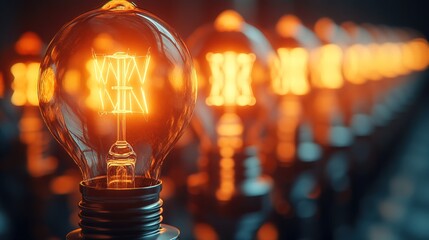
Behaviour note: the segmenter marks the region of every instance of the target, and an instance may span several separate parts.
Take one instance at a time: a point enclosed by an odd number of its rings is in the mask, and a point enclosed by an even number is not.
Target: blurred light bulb
[[[51,132],[67,151],[81,169],[83,180],[90,184],[97,184],[89,180],[107,177],[106,188],[134,188],[136,176],[158,180],[162,162],[191,119],[196,97],[196,80],[191,58],[184,44],[178,35],[157,17],[137,8],[127,1],[115,0],[109,2],[101,8],[81,15],[61,29],[51,42],[41,65],[41,73],[38,92],[41,112],[46,123]]]
[[[232,10],[226,10],[217,17],[213,24],[206,25],[196,30],[190,37],[188,42],[197,67],[197,72],[202,82],[200,86],[201,99],[205,107],[211,107],[213,125],[204,120],[205,132],[211,140],[212,146],[222,148],[219,143],[234,142],[233,146],[240,148],[254,142],[257,130],[254,129],[257,118],[257,113],[268,99],[267,96],[263,97],[265,86],[268,80],[267,73],[269,72],[268,63],[275,55],[270,45],[262,33],[254,27],[246,23],[238,13]],[[220,140],[228,137],[235,140],[228,141]],[[237,144],[236,138],[241,140],[242,144]],[[207,119],[201,115],[201,119]]]
[[[208,178],[192,178],[191,186],[201,187],[201,189],[211,188],[207,192],[210,198],[215,198],[220,201],[229,201],[240,194],[249,195],[265,194],[270,185],[260,179],[261,174],[260,164],[254,147],[259,145],[262,138],[262,131],[268,116],[264,114],[266,103],[270,101],[270,97],[268,93],[269,69],[269,61],[274,58],[275,54],[265,36],[256,28],[245,22],[238,12],[227,10],[220,14],[213,23],[198,28],[190,37],[188,42],[196,64],[198,76],[201,81],[199,98],[197,104],[196,121],[198,125],[202,146],[202,154],[201,159],[207,158],[209,165],[214,167],[207,173]],[[254,187],[250,191],[245,183],[252,183]],[[198,179],[204,184],[198,186]],[[254,186],[266,186],[266,188],[259,188]],[[204,172],[199,176],[205,176]]]

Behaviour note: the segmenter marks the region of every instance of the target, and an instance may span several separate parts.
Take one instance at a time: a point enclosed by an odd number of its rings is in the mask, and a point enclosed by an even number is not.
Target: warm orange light
[[[257,239],[262,240],[278,240],[279,238],[279,234],[278,230],[274,224],[269,222],[262,225],[257,232]]]
[[[183,91],[181,90],[185,87],[183,77],[183,71],[181,67],[175,66],[169,75],[169,81],[172,87],[177,91]],[[195,72],[192,76],[194,78],[196,78]]]
[[[86,99],[85,100],[85,104],[90,108],[96,111],[100,110],[101,102],[99,94],[99,85],[97,80],[96,79],[96,72],[94,68],[95,60],[91,59],[87,61],[85,66],[89,74],[89,77],[86,83],[87,88],[89,89],[89,93]]]
[[[62,83],[64,90],[68,93],[72,95],[78,93],[80,89],[81,74],[80,73],[78,70],[71,69],[66,72]]]
[[[216,191],[216,198],[221,201],[227,201],[231,199],[235,191],[235,181],[234,160],[231,158],[222,158],[220,161],[220,183],[219,187]]]
[[[242,147],[243,143],[242,137],[244,129],[243,125],[240,118],[237,114],[233,113],[225,113],[220,118],[216,128],[217,133],[218,137],[218,142],[217,142],[221,159],[219,163],[220,175],[220,183],[219,187],[216,192],[216,198],[221,201],[227,201],[231,199],[235,191],[235,163],[233,158],[236,151],[237,151]]]
[[[339,46],[332,44],[328,44],[318,48],[315,52],[315,56],[314,61],[312,67],[312,82],[314,86],[320,88],[337,89],[343,87],[342,66],[343,54],[341,49]]]
[[[149,113],[145,92],[143,87],[146,77],[147,70],[150,62],[150,55],[143,57],[132,56],[123,52],[118,52],[111,55],[94,56],[93,66],[94,66],[95,77],[98,83],[98,94],[100,98],[100,111],[106,113],[113,113],[117,114],[141,112],[145,114]]]
[[[309,56],[307,51],[303,48],[294,48],[290,49],[284,48],[280,48],[277,50],[278,58],[274,58],[272,62],[273,66],[272,67],[272,88],[275,93],[279,95],[284,95],[289,93],[297,95],[304,95],[308,93],[310,89],[308,81],[308,62]]]
[[[27,169],[30,175],[34,177],[39,177],[44,176],[51,173],[55,171],[58,165],[58,161],[55,157],[51,156],[46,156],[46,151],[49,144],[49,139],[47,136],[47,132],[43,131],[43,123],[39,116],[38,110],[31,108],[25,108],[22,117],[19,122],[20,136],[20,140],[27,145],[26,153],[27,157]]]
[[[79,182],[76,178],[76,177],[69,175],[63,175],[55,178],[51,181],[50,186],[51,191],[55,194],[61,195],[65,194],[69,194],[77,190],[75,186],[77,182]]]
[[[231,10],[227,10],[219,14],[219,15],[215,20],[214,25],[217,31],[239,31],[244,23],[244,20],[240,14],[235,11]]]
[[[367,56],[367,60],[364,61],[367,63],[367,69],[366,73],[369,80],[380,80],[382,77],[378,68],[378,57],[380,50],[379,45],[375,43],[370,43],[372,44],[367,45],[367,47],[369,55]]]
[[[13,92],[11,100],[12,104],[18,106],[22,106],[26,104],[36,106],[38,105],[37,86],[38,77],[40,64],[35,62],[31,62],[29,63],[17,63],[13,65],[10,70],[13,76],[12,88],[14,92]]]
[[[429,47],[428,43],[425,39],[421,38],[417,38],[404,44],[403,44],[402,48],[403,56],[403,63],[407,69],[413,70],[416,71],[420,71],[425,69],[429,63]]]
[[[314,30],[315,32],[318,37],[325,41],[328,41],[334,32],[335,30],[335,23],[330,19],[325,17],[320,19],[315,23]]]
[[[15,49],[18,54],[23,55],[32,55],[36,56],[40,54],[42,49],[42,42],[38,35],[36,33],[32,32],[25,32],[19,39],[16,43],[15,45]]]
[[[213,227],[208,224],[200,223],[196,223],[194,226],[193,232],[196,240],[219,240],[219,238],[216,232],[213,228]]]
[[[286,38],[290,38],[296,35],[298,31],[301,24],[301,22],[296,16],[292,15],[285,15],[280,18],[276,25],[276,30],[279,35]]]
[[[42,72],[41,76],[40,87],[39,85],[40,91],[39,91],[40,96],[39,97],[41,101],[46,103],[50,101],[51,101],[52,98],[54,93],[55,85],[55,73],[53,69],[51,68],[47,68],[46,70]]]
[[[98,34],[96,38],[94,40],[93,45],[95,49],[96,50],[105,51],[113,48],[115,42],[112,36],[106,33],[100,33],[102,34]]]
[[[4,78],[2,73],[0,71],[0,98],[3,98],[4,96]]]
[[[346,79],[350,82],[354,84],[362,84],[366,82],[368,73],[371,66],[369,66],[370,61],[370,57],[369,48],[359,44],[355,44],[347,48],[345,52],[344,61],[344,74]]]
[[[278,159],[281,164],[289,165],[293,163],[294,158],[296,154],[296,146],[295,141],[297,128],[301,118],[302,112],[302,108],[301,104],[300,99],[294,96],[286,96],[282,101],[279,106],[279,117],[277,121],[277,135],[278,143],[276,147],[276,154]]]
[[[115,114],[117,117],[117,135],[116,142],[112,144],[107,157],[107,176],[108,188],[125,188],[134,187],[136,154],[131,146],[126,139],[126,129],[127,115],[133,113],[141,113],[147,115],[149,112],[144,86],[151,58],[149,51],[146,56],[134,56],[124,52],[117,52],[111,55],[93,55],[93,69],[98,87],[97,90],[100,102],[99,112],[106,114]]]
[[[219,137],[218,141],[218,145],[221,149],[221,151],[226,149],[226,148],[234,150],[241,148],[243,144],[242,139],[242,134],[244,129],[242,122],[240,118],[237,114],[233,113],[226,113],[221,116],[218,123],[216,130]],[[229,157],[233,156],[231,154],[222,154]],[[223,153],[227,153],[224,150]]]
[[[255,61],[255,54],[237,53],[228,51],[223,53],[209,53],[205,56],[208,62],[212,73],[210,79],[211,87],[210,94],[206,100],[207,105],[224,106],[241,106],[254,105],[256,101],[251,86],[252,80],[251,76],[252,72],[252,68]]]
[[[379,73],[383,76],[386,77],[391,78],[395,77],[402,73],[403,69],[401,58],[401,48],[397,44],[389,42],[379,45],[378,64]]]

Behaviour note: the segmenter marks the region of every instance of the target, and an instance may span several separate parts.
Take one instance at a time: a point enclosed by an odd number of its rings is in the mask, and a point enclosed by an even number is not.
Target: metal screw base
[[[135,180],[135,188],[111,189],[106,187],[107,181],[106,177],[100,177],[86,181],[80,182],[80,190],[82,194],[82,201],[78,204],[81,210],[79,214],[80,218],[79,226],[82,228],[72,231],[67,235],[67,239],[125,239],[164,240],[177,239],[180,234],[178,229],[167,225],[161,224],[162,218],[162,200],[158,197],[162,187],[162,183],[157,180],[138,177]]]

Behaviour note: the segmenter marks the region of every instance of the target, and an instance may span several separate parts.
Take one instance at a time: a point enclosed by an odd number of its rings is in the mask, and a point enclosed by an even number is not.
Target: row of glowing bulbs
[[[271,71],[271,85],[274,92],[279,95],[287,94],[304,95],[310,91],[312,83],[313,87],[337,89],[342,87],[345,79],[353,84],[363,84],[369,80],[377,81],[386,78],[392,78],[425,69],[429,63],[427,40],[417,36],[414,38],[399,42],[388,42],[353,43],[348,46],[329,43],[310,49],[300,46],[290,48],[282,47],[276,49],[277,54],[270,59]],[[12,88],[14,92],[11,99],[12,103],[17,106],[30,105],[38,106],[37,91],[36,93],[39,68],[39,62],[19,62],[12,65],[10,69],[13,79]],[[251,69],[255,58],[253,54],[248,55],[244,54],[234,56],[234,52],[230,51],[223,54],[208,53],[207,59],[212,69],[212,73],[216,75],[222,64],[228,66],[235,63],[247,67],[242,71],[244,75],[250,76]],[[16,45],[17,52],[24,55],[29,54],[40,54],[41,43],[37,36],[29,32],[24,34]],[[292,38],[300,26],[299,20],[295,16],[287,15],[280,19],[276,27],[277,33],[282,36]],[[237,13],[230,10],[221,14],[216,21],[219,30],[234,30],[242,19]],[[230,80],[225,82],[223,93],[233,96],[239,89],[251,95],[250,82],[242,81],[233,82],[237,77],[235,72]],[[79,71],[71,70],[66,73],[63,83],[66,91],[74,92],[79,91],[81,78]],[[90,74],[90,78],[86,85],[90,89],[96,89],[96,76],[100,71],[95,58],[88,61],[87,69]],[[324,17],[316,23],[316,33],[321,36],[326,35],[324,28],[340,28]],[[112,40],[110,35],[100,34],[94,41],[95,46],[102,48],[108,48]],[[86,103],[96,109],[101,104],[97,89],[90,93]],[[218,96],[218,104],[216,100],[216,95],[212,94],[206,101],[211,105],[221,105],[223,100]],[[220,91],[219,82],[213,81],[213,91]],[[247,105],[246,101],[237,100],[237,105]],[[231,101],[235,98],[228,97],[225,101]],[[148,108],[140,106],[141,111]],[[247,103],[254,103],[254,98]],[[234,84],[242,84],[241,88]]]
[[[315,44],[296,44],[277,47],[276,51],[267,54],[268,71],[262,71],[257,66],[259,53],[242,51],[228,46],[222,46],[223,42],[217,43],[223,51],[206,52],[203,57],[203,65],[200,58],[195,60],[200,89],[207,87],[205,103],[212,106],[225,106],[225,116],[229,116],[227,121],[240,121],[231,109],[241,106],[253,106],[258,100],[254,93],[253,84],[255,76],[270,80],[270,87],[277,95],[306,95],[312,87],[334,89],[340,89],[345,83],[344,78],[353,84],[363,84],[369,80],[377,81],[386,78],[392,78],[425,69],[429,62],[429,48],[426,40],[417,36],[410,37],[404,30],[391,39],[383,35],[383,31],[371,26],[375,40],[366,42],[338,40],[337,35],[341,27],[327,19],[322,19],[316,23],[315,30],[319,42]],[[116,187],[129,187],[128,183],[133,182],[134,170],[138,158],[144,156],[143,164],[145,169],[138,174],[156,178],[160,171],[155,169],[153,174],[146,174],[147,170],[159,167],[172,143],[181,135],[194,106],[185,106],[180,114],[175,113],[172,129],[167,131],[165,149],[158,150],[162,156],[152,153],[157,145],[164,145],[164,140],[157,140],[152,137],[144,140],[151,148],[135,151],[127,141],[127,124],[137,117],[128,115],[138,113],[144,114],[144,121],[150,122],[153,111],[161,111],[153,104],[154,97],[146,92],[147,79],[153,80],[159,72],[158,66],[162,65],[154,49],[148,48],[144,54],[137,55],[128,49],[110,54],[97,54],[108,49],[114,49],[115,38],[107,33],[100,33],[92,41],[91,57],[84,62],[86,73],[69,67],[66,72],[59,72],[55,44],[49,50],[40,74],[39,97],[43,104],[42,113],[53,134],[66,148],[80,167],[85,180],[105,172],[96,166],[107,156],[101,157],[88,134],[87,126],[80,126],[85,130],[77,131],[78,124],[86,124],[87,120],[72,109],[67,109],[67,118],[77,118],[75,122],[69,119],[58,118],[50,108],[64,107],[63,100],[59,99],[57,82],[62,84],[61,91],[70,96],[79,96],[83,88],[89,90],[85,100],[86,105],[103,116],[110,114],[115,115],[116,143],[111,144],[108,157],[108,167],[113,167],[111,178]],[[35,87],[38,77],[38,63],[15,63],[10,69],[14,79],[12,85],[13,92],[12,103],[17,106],[38,104]],[[192,96],[177,95],[178,100],[188,97],[185,103],[191,105],[194,98],[196,79],[193,73],[191,79],[186,78],[188,61],[182,59],[184,63],[175,64],[166,77],[172,93],[186,93]],[[250,27],[237,12],[229,10],[219,14],[213,25],[216,32],[225,33],[241,32]],[[281,18],[276,26],[277,34],[284,38],[297,39],[305,28],[296,17],[290,15]],[[135,8],[124,1],[114,1],[120,5],[102,7],[101,11],[108,10],[109,14],[122,11],[133,10]],[[40,46],[35,36],[31,34],[17,43],[17,49],[23,48],[31,52],[31,46]],[[344,29],[349,28],[351,32],[363,28],[352,24],[345,24]],[[169,35],[164,32],[162,36],[179,45],[174,35]],[[171,54],[169,60],[183,53],[180,47],[177,53]],[[111,119],[105,117],[103,126],[109,126]],[[100,130],[99,135],[105,134],[107,139],[112,133]],[[202,71],[204,63],[208,65],[206,72]],[[161,84],[152,86],[154,89],[162,88]],[[169,31],[159,27],[157,31]],[[121,152],[125,147],[129,152]],[[190,44],[192,54],[194,46]],[[389,34],[396,31],[389,29]],[[59,82],[58,74],[62,74]],[[160,100],[159,104],[166,104]]]

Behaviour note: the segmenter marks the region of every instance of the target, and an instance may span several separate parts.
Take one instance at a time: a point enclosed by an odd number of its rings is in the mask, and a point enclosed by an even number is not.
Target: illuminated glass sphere
[[[189,122],[193,111],[197,92],[195,75],[190,54],[178,34],[159,18],[138,8],[126,1],[114,0],[100,8],[81,15],[67,24],[59,31],[51,42],[41,64],[41,72],[38,92],[41,112],[49,129],[71,156],[81,169],[84,181],[90,179],[107,175],[109,188],[133,188],[135,176],[157,179],[162,162]]]
[[[208,24],[199,28],[191,35],[187,41],[196,66],[199,83],[199,100],[197,116],[205,130],[205,136],[212,147],[225,148],[225,144],[238,151],[244,147],[255,144],[260,138],[261,123],[267,115],[265,111],[269,97],[267,91],[269,84],[269,62],[274,58],[275,54],[270,44],[261,31],[246,22],[236,11],[226,10],[219,15],[212,24]]]

